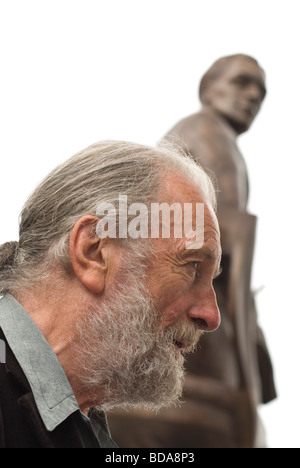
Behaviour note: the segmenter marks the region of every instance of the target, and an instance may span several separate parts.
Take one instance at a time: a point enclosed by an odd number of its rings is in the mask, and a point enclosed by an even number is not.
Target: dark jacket
[[[105,422],[100,415],[93,414],[91,419],[93,423],[94,431],[92,431],[90,425],[87,425],[82,418],[79,411],[74,412],[61,424],[56,429],[51,432],[47,431],[36,406],[33,395],[28,382],[22,370],[10,348],[1,329],[0,330],[0,339],[5,341],[6,347],[6,364],[0,363],[0,448],[100,448],[99,440],[94,433],[96,426],[101,432],[101,442],[106,441],[105,447],[116,447],[110,439],[107,427]]]

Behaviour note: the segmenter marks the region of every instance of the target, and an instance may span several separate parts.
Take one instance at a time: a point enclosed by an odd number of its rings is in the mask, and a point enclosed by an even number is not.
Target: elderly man
[[[257,413],[257,406],[262,402],[267,402],[275,398],[275,393],[271,363],[262,332],[258,326],[253,295],[250,289],[251,268],[254,245],[256,217],[247,213],[248,189],[248,180],[246,164],[237,144],[237,137],[249,129],[260,109],[266,94],[265,73],[254,58],[240,54],[218,59],[203,76],[200,85],[201,110],[177,123],[167,134],[167,139],[180,145],[214,177],[217,186],[218,204],[218,218],[221,232],[222,248],[222,274],[214,284],[222,318],[222,325],[217,332],[204,337],[197,352],[188,356],[186,367],[188,372],[185,384],[184,405],[180,408],[163,409],[156,417],[139,411],[129,416],[120,411],[110,416],[112,432],[120,446],[163,447],[196,447],[200,448],[265,446],[265,442]],[[124,424],[131,424],[131,432],[124,433]]]
[[[218,329],[220,318],[212,283],[219,271],[221,254],[218,224],[214,212],[214,191],[209,178],[197,164],[174,149],[164,145],[154,148],[123,142],[100,142],[81,152],[53,171],[30,196],[21,213],[19,241],[0,246],[0,337],[5,346],[5,363],[0,365],[0,446],[7,448],[46,447],[116,447],[110,436],[104,411],[117,407],[158,409],[178,400],[182,391],[184,354],[193,350],[201,334]],[[147,206],[150,212],[154,203],[165,204],[159,206],[190,206],[192,230],[179,236],[174,236],[175,216],[170,216],[170,237],[149,230],[149,238],[133,233],[135,206]],[[115,206],[116,236],[110,235],[100,224],[99,206]],[[126,194],[128,206],[126,223],[132,227],[124,232],[124,214],[116,202]],[[203,207],[204,218],[201,226],[195,221],[197,206]],[[196,243],[197,229],[202,230],[201,243]]]

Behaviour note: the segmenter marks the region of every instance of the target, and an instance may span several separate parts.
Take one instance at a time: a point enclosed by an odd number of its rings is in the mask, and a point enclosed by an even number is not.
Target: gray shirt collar
[[[13,296],[8,294],[0,299],[0,325],[12,350],[24,373],[31,387],[38,410],[47,430],[52,431],[75,411],[79,410],[78,404],[65,373],[56,355],[37,326],[25,310]]]

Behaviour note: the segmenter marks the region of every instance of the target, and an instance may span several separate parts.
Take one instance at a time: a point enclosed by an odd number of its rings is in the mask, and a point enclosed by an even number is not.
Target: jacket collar
[[[0,326],[4,333],[8,343],[13,352],[29,383],[34,399],[40,415],[48,431],[52,431],[74,412],[80,410],[71,387],[62,367],[54,352],[41,332],[21,305],[16,300],[13,296],[8,294],[0,299]]]

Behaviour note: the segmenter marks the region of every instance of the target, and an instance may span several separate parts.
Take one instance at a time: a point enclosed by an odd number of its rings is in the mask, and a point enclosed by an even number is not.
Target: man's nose
[[[212,287],[208,290],[210,291],[206,291],[199,297],[195,298],[193,305],[190,308],[188,312],[188,317],[198,325],[200,329],[207,332],[211,332],[217,330],[221,323],[221,317],[220,312],[218,307],[215,293]]]

